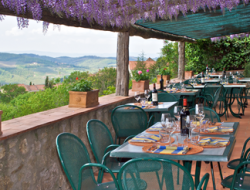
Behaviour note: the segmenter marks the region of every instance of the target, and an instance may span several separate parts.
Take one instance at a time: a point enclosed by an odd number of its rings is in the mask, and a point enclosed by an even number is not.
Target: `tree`
[[[11,100],[15,98],[21,94],[25,94],[26,92],[25,88],[23,87],[18,87],[18,85],[16,84],[6,84],[8,85],[4,85],[1,87],[2,91],[2,93],[0,90],[0,98],[1,102],[5,103],[9,103]]]
[[[45,88],[48,88],[49,86],[49,78],[50,77],[46,76],[45,83]]]
[[[85,79],[87,79],[89,76],[89,72],[87,71],[88,72],[74,71],[76,72],[72,72],[68,77],[64,77],[64,82],[70,83],[71,82],[75,82],[77,77],[78,77],[78,80]]]
[[[32,83],[31,81],[29,85],[30,85],[31,87]]]
[[[142,70],[143,71],[147,69],[146,66],[144,52],[142,52],[139,56],[138,58],[137,56],[137,62],[135,66],[135,69],[133,70]]]

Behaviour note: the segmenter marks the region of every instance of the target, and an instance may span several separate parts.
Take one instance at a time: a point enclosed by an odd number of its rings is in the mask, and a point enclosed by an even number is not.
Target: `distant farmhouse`
[[[32,85],[18,84],[18,87],[24,87],[27,92],[34,92],[38,91],[43,90],[45,89],[45,85],[42,84],[38,85]]]
[[[149,68],[150,66],[155,64],[157,62],[155,61],[151,58],[149,57],[146,61],[142,61],[146,64],[146,68]],[[131,74],[131,71],[135,69],[137,62],[138,61],[129,61],[129,71]]]

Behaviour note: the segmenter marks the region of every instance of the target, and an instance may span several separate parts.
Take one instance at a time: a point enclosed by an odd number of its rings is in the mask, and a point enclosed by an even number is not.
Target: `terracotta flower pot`
[[[163,75],[164,85],[165,85],[167,80],[170,80],[170,75]],[[160,84],[161,75],[157,75],[157,84]]]
[[[69,91],[69,107],[79,107],[86,108],[95,106],[99,105],[98,98],[98,94],[99,90],[94,90],[86,92],[73,91]]]
[[[1,114],[2,116],[3,111],[0,110],[0,135],[2,135],[1,120]]]
[[[149,89],[149,80],[143,80],[136,82],[134,79],[132,82],[132,91],[135,91],[144,92],[144,91]]]
[[[193,74],[193,71],[185,71],[185,79],[189,79],[192,78]]]

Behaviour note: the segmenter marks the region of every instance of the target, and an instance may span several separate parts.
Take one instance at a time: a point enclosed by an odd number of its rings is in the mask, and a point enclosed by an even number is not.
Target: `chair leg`
[[[103,169],[100,169],[98,173],[97,183],[98,181],[98,183],[102,183],[103,177],[104,172]]]
[[[157,170],[156,173],[156,174],[158,182],[160,189],[161,190],[162,190],[162,187],[163,183],[161,183],[160,178]]]
[[[210,163],[211,169],[211,173],[213,185],[213,189],[216,190],[215,178],[214,177],[213,163],[211,161]]]

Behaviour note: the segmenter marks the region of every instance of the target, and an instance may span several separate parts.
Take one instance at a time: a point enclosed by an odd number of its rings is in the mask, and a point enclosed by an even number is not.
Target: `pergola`
[[[185,42],[195,43],[196,39],[219,37],[233,34],[246,33],[250,31],[250,17],[248,16],[250,11],[250,5],[246,4],[248,0],[239,1],[239,0],[139,0],[45,0],[2,0],[0,4],[0,21],[3,17],[2,15],[18,16],[18,23],[20,27],[27,27],[29,19],[44,21],[44,30],[48,28],[48,23],[59,24],[69,26],[86,28],[106,31],[119,32],[117,43],[117,72],[116,95],[128,96],[129,76],[128,66],[129,58],[129,36],[139,36],[145,38],[154,38],[175,41],[179,41],[179,61],[178,78],[182,79],[184,77],[185,59]]]

